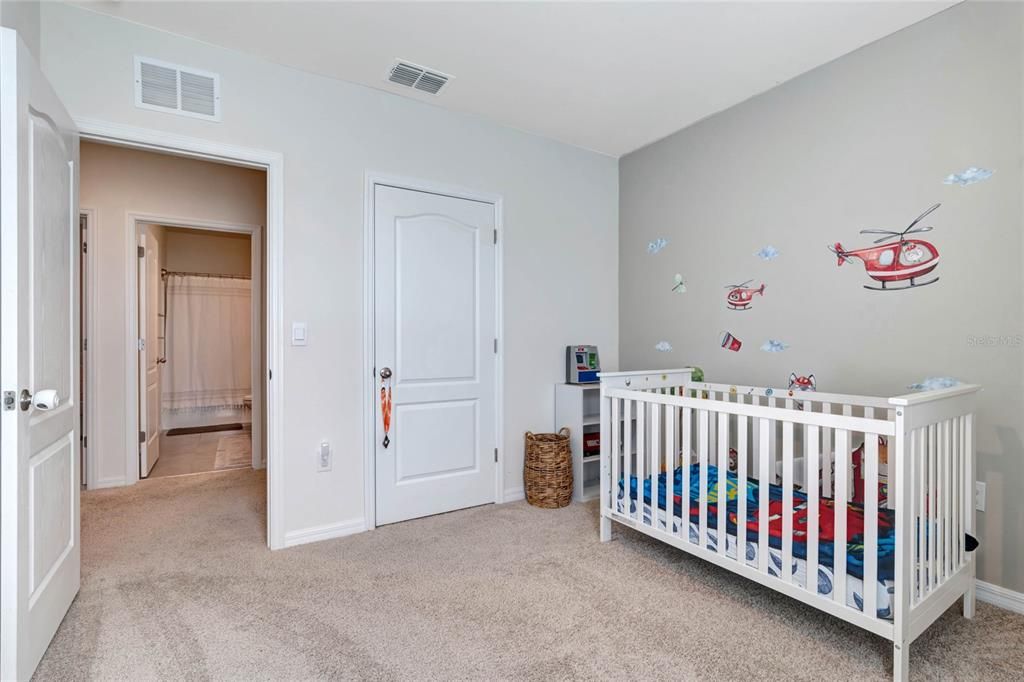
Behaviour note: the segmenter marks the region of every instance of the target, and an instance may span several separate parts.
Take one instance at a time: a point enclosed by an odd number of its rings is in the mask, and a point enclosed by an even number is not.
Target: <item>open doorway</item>
[[[260,226],[219,224],[215,230],[155,223],[136,219],[138,254],[136,313],[141,350],[138,354],[139,477],[150,478],[263,466],[262,398],[252,387],[259,387],[261,372],[262,267]]]
[[[266,292],[268,177],[266,170],[150,150],[82,140],[81,203],[89,242],[83,245],[83,376],[86,485],[89,489],[132,484],[142,479],[244,468],[260,469],[267,465],[267,296]],[[124,382],[110,380],[120,374]]]

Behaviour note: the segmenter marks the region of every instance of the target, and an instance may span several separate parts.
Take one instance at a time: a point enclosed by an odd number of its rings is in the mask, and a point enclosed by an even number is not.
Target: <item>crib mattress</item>
[[[892,619],[894,535],[891,510],[879,510],[879,547],[878,580],[875,586],[877,597],[877,617],[885,619]],[[849,536],[847,566],[846,605],[863,611],[863,547],[859,533],[863,527],[863,509],[851,503],[847,511]],[[833,568],[833,545],[831,538],[832,500],[822,500],[821,523],[819,530],[819,562],[815,578],[819,594],[832,598],[835,584]],[[794,490],[793,581],[803,586],[807,585],[806,538],[806,494]],[[782,558],[781,543],[781,487],[771,483],[768,487],[772,516],[769,522],[769,553],[768,568],[771,575],[781,577]],[[757,521],[759,495],[761,487],[756,479],[747,479],[747,539],[744,549],[745,561],[755,568],[758,564]],[[707,550],[717,551],[719,531],[716,527],[717,513],[717,467],[708,464]],[[737,555],[736,514],[737,479],[730,471],[727,475],[727,504],[726,555],[734,559]],[[689,542],[699,543],[699,465],[693,464],[690,471],[691,482],[688,527]],[[658,477],[657,525],[661,530],[668,530],[668,515],[665,508],[665,473]],[[643,479],[643,514],[645,523],[650,524],[652,516],[650,479]],[[682,469],[675,470],[673,511],[681,509]],[[636,514],[637,482],[634,475],[630,480],[629,513]],[[616,503],[619,513],[626,513],[623,480],[620,478]],[[672,514],[671,532],[679,536],[683,521],[680,515]]]

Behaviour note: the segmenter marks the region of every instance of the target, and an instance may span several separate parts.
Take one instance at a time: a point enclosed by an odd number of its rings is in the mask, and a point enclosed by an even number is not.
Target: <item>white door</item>
[[[143,227],[138,236],[139,260],[138,279],[139,391],[139,422],[140,436],[139,451],[140,463],[139,473],[141,479],[148,476],[160,455],[160,359],[159,320],[160,283],[159,246],[157,240],[148,235]]]
[[[492,204],[381,185],[375,185],[375,284],[376,444],[376,522],[380,525],[495,501],[496,396],[496,339],[494,208]],[[392,403],[390,433],[384,434],[380,374],[389,372]]]
[[[0,381],[5,399],[0,414],[0,658],[0,679],[27,679],[34,670],[78,590],[80,577],[79,510],[78,368],[80,335],[78,321],[78,137],[73,123],[14,31],[0,28],[0,288]],[[48,409],[38,406],[48,390],[55,391],[60,403]]]

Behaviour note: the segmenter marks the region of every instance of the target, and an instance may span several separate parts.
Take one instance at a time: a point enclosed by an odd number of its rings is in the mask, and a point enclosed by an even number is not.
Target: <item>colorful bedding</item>
[[[848,503],[847,508],[847,574],[863,579],[864,563],[864,509],[860,504]],[[894,575],[895,529],[895,511],[882,508],[878,510],[878,567],[877,576],[880,581],[892,580]],[[834,500],[822,497],[819,501],[819,564],[832,569],[834,560]],[[793,490],[793,556],[798,559],[806,559],[807,513],[807,495],[801,491]],[[783,497],[782,485],[769,484],[769,547],[776,549],[782,548],[782,525]],[[762,486],[756,479],[748,478],[746,494],[747,505],[746,524],[748,538],[756,538],[759,528],[759,497]],[[735,537],[738,509],[738,476],[732,472],[727,472],[726,486],[727,494],[727,533]],[[710,529],[717,526],[718,501],[718,467],[709,464],[707,474],[707,522]],[[699,517],[699,494],[700,472],[699,463],[689,466],[689,520],[697,524]],[[675,468],[673,479],[673,514],[677,513],[681,505],[683,469]],[[666,475],[663,471],[657,478],[657,502],[659,510],[666,510]],[[651,505],[651,481],[646,477],[643,481],[643,499],[646,504]],[[637,495],[637,481],[635,476],[630,477],[630,499],[635,502]],[[620,478],[618,497],[622,498],[623,482]]]

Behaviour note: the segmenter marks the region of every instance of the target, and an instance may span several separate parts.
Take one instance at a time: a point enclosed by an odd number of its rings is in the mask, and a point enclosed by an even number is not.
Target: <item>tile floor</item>
[[[242,430],[210,432],[206,433],[171,436],[162,433],[160,440],[160,456],[150,473],[149,478],[165,477],[214,471],[217,448],[221,437],[236,434],[249,432],[247,428]]]

